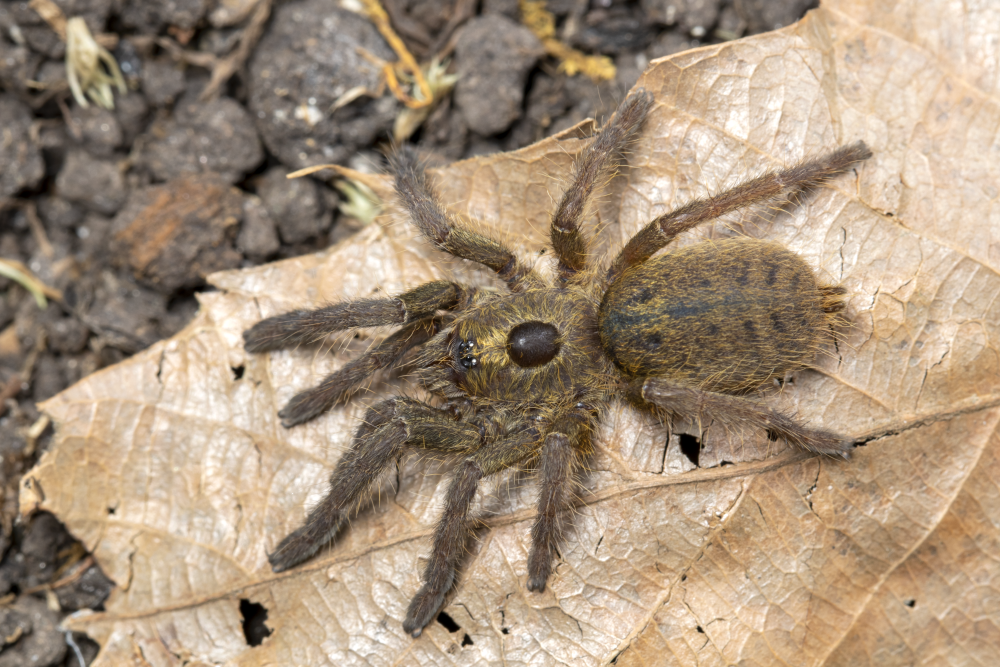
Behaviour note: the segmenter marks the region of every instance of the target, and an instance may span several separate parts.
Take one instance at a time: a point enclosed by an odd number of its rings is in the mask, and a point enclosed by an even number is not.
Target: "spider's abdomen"
[[[813,271],[800,257],[777,243],[746,239],[702,242],[652,259],[624,273],[605,293],[598,316],[602,347],[628,378],[662,376],[708,390],[734,394],[752,389],[772,378],[809,363],[815,353],[818,338],[838,304],[830,295],[838,289],[820,288]]]

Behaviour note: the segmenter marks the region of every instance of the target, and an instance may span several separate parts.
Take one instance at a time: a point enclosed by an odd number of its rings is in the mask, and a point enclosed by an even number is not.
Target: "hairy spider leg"
[[[393,298],[353,300],[311,310],[296,310],[263,320],[244,332],[245,349],[251,353],[280,349],[319,340],[333,332],[355,328],[397,324],[405,324],[402,328],[368,352],[327,377],[316,387],[299,393],[278,413],[284,427],[288,428],[315,418],[336,404],[345,401],[364,379],[376,371],[394,364],[409,350],[427,341],[439,330],[442,320],[433,317],[438,310],[453,310],[466,307],[476,292],[475,288],[467,288],[449,281],[432,281]]]
[[[429,560],[424,575],[424,584],[411,601],[402,628],[414,637],[419,637],[424,627],[430,622],[441,607],[445,597],[455,580],[456,570],[467,549],[467,543],[476,522],[469,512],[480,480],[537,457],[540,444],[539,432],[534,428],[521,428],[508,435],[485,439],[479,449],[456,466],[446,497],[445,508],[436,528]]]
[[[426,318],[405,325],[366,353],[353,360],[337,371],[329,375],[317,386],[296,394],[278,414],[285,429],[309,421],[336,405],[346,402],[357,387],[377,370],[394,365],[411,349],[423,344],[439,332],[443,323],[443,318]]]
[[[547,581],[552,571],[552,564],[562,536],[564,510],[568,507],[573,476],[580,462],[591,453],[590,434],[592,426],[592,417],[576,413],[555,422],[552,429],[546,436],[542,447],[539,474],[540,486],[536,518],[531,531],[531,546],[528,559],[528,574],[527,587],[529,591],[543,592]]]
[[[493,270],[514,292],[542,286],[540,281],[530,267],[520,262],[510,248],[496,240],[472,230],[466,225],[446,214],[428,183],[426,173],[419,164],[414,148],[404,145],[390,156],[390,167],[395,176],[395,189],[402,205],[423,235],[437,248],[454,256],[477,262]]]
[[[629,268],[645,261],[657,251],[669,244],[681,233],[731,212],[785,195],[790,191],[798,191],[816,186],[847,170],[857,163],[869,158],[873,155],[862,140],[815,159],[808,160],[786,169],[770,172],[739,185],[716,196],[696,200],[658,217],[634,235],[621,250],[609,268],[606,279],[607,284],[612,283]]]
[[[579,227],[595,188],[603,183],[616,169],[622,152],[638,131],[652,105],[652,96],[641,89],[633,93],[621,104],[614,117],[601,131],[597,137],[575,160],[573,181],[564,193],[561,202],[552,217],[550,231],[551,244],[558,260],[557,270],[559,284],[567,283],[576,273],[586,269],[588,247],[587,239]]]
[[[416,638],[441,607],[445,597],[454,582],[456,570],[473,529],[473,523],[469,515],[469,511],[483,473],[475,459],[467,459],[456,467],[446,497],[444,511],[435,530],[432,550],[424,575],[424,584],[412,600],[403,623],[403,630]]]
[[[342,302],[315,309],[291,311],[264,319],[243,333],[244,347],[247,352],[256,353],[281,349],[317,342],[331,333],[356,328],[401,324],[431,317],[439,310],[452,310],[465,307],[476,290],[448,281],[431,281],[395,297],[378,299],[361,299]]]
[[[390,464],[398,460],[406,447],[453,453],[473,451],[481,445],[480,429],[472,423],[455,421],[451,414],[412,399],[394,398],[379,403],[370,408],[349,450],[343,455],[331,475],[329,494],[310,513],[303,526],[287,536],[268,557],[274,572],[284,571],[311,557],[342,528],[358,505],[362,495]]]
[[[764,430],[771,436],[784,438],[790,443],[811,452],[848,459],[853,442],[823,430],[806,428],[787,415],[768,407],[740,397],[693,388],[661,377],[634,380],[628,387],[628,397],[634,401],[651,404],[675,415],[699,415],[732,427],[747,426]]]

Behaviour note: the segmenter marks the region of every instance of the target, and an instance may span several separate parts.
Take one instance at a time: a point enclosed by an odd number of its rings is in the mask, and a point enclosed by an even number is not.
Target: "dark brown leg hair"
[[[252,354],[316,342],[333,332],[355,328],[399,324],[431,317],[438,309],[450,310],[463,307],[468,304],[475,290],[447,281],[435,281],[427,283],[396,297],[385,299],[366,299],[343,302],[312,310],[296,310],[262,320],[244,332],[245,349]]]
[[[550,230],[550,239],[558,261],[558,278],[560,283],[565,283],[576,273],[586,268],[587,252],[587,241],[579,226],[595,187],[602,184],[617,167],[620,154],[637,132],[652,105],[652,96],[644,91],[637,91],[625,99],[616,112],[615,117],[603,128],[598,136],[575,160],[573,180],[553,215]]]
[[[536,519],[531,532],[532,543],[528,559],[528,576],[527,587],[529,591],[543,592],[552,570],[552,565],[562,534],[562,518],[560,514],[567,507],[574,470],[579,458],[590,453],[589,425],[585,420],[574,416],[557,422],[545,439],[541,454],[540,477],[540,489]]]
[[[638,379],[631,383],[628,392],[630,399],[650,403],[675,415],[700,416],[734,427],[747,426],[767,431],[769,435],[784,438],[789,442],[808,451],[847,459],[853,446],[851,441],[824,430],[807,428],[787,415],[745,398],[695,389],[663,378]]]
[[[825,156],[806,161],[787,169],[767,173],[713,197],[697,200],[657,218],[631,238],[615,259],[607,274],[607,283],[611,283],[630,267],[642,263],[681,233],[733,211],[785,195],[790,191],[798,191],[812,187],[848,170],[853,165],[871,157],[872,153],[861,140],[853,144],[842,147]]]
[[[438,611],[455,579],[456,570],[465,551],[476,520],[468,515],[479,481],[483,478],[523,463],[538,456],[541,443],[535,424],[514,421],[500,425],[499,434],[491,430],[491,424],[483,424],[485,433],[481,445],[464,461],[456,467],[446,500],[445,509],[436,529],[430,558],[424,576],[424,584],[411,603],[403,626],[405,631],[417,637]]]
[[[377,404],[369,410],[350,449],[344,454],[331,475],[329,494],[308,516],[304,525],[284,538],[269,558],[273,571],[282,572],[309,558],[334,537],[360,503],[361,496],[392,462],[397,461],[406,446],[450,452],[469,452],[479,446],[481,439],[480,431],[474,424],[454,421],[451,415],[414,400],[395,398]]]
[[[455,256],[480,263],[495,271],[507,284],[512,291],[520,291],[528,287],[539,285],[539,280],[528,266],[521,263],[509,248],[495,240],[473,231],[445,213],[428,183],[424,170],[418,163],[415,151],[412,147],[402,146],[390,156],[390,167],[395,176],[395,189],[403,206],[424,236],[439,249]]]
[[[440,608],[448,591],[453,584],[457,565],[465,552],[468,539],[472,532],[473,522],[469,516],[469,510],[483,473],[478,463],[472,459],[466,459],[456,468],[447,495],[444,512],[435,531],[432,550],[424,575],[424,584],[412,600],[403,624],[404,631],[417,638]]]
[[[364,354],[328,376],[317,386],[295,395],[277,415],[282,418],[282,425],[287,428],[312,420],[335,405],[345,402],[359,385],[377,370],[391,366],[401,359],[407,351],[426,342],[439,331],[442,320],[438,318],[426,318],[406,325]]]

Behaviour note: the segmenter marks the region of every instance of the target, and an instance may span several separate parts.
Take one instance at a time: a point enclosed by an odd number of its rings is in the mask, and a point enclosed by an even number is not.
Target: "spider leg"
[[[365,299],[343,302],[312,310],[295,310],[262,320],[244,332],[245,349],[252,353],[282,349],[315,342],[331,333],[354,328],[398,324],[431,317],[438,309],[451,310],[463,307],[470,302],[475,290],[447,281],[432,281],[395,297],[386,299]]]
[[[359,384],[377,370],[393,365],[409,350],[424,343],[440,330],[441,318],[425,318],[405,325],[374,348],[328,376],[317,386],[296,394],[278,414],[282,419],[282,425],[287,428],[312,420],[335,405],[346,401]]]
[[[558,259],[558,278],[560,283],[565,283],[576,273],[586,268],[587,240],[578,227],[595,188],[608,178],[617,166],[620,153],[636,134],[652,104],[652,96],[644,91],[637,91],[626,98],[619,107],[613,119],[603,128],[598,136],[575,160],[573,180],[552,217],[550,232],[551,243]]]
[[[456,467],[446,498],[445,509],[436,529],[430,557],[424,575],[424,584],[412,600],[403,624],[403,630],[418,638],[440,608],[455,579],[456,569],[466,552],[467,543],[476,521],[468,514],[480,480],[536,456],[540,445],[538,432],[533,426],[518,422],[507,429],[508,435],[488,441]]]
[[[541,452],[540,481],[541,486],[538,501],[538,511],[531,533],[532,542],[528,560],[528,576],[527,587],[529,591],[543,592],[552,570],[552,564],[562,532],[561,510],[565,508],[569,494],[569,486],[572,482],[574,469],[581,457],[590,453],[589,432],[590,425],[586,419],[574,415],[558,421],[547,435]]]
[[[474,231],[464,224],[446,214],[429,185],[426,174],[418,162],[414,148],[404,145],[390,156],[390,165],[395,177],[395,188],[401,202],[422,234],[439,249],[455,256],[480,263],[495,271],[507,284],[512,291],[522,291],[529,287],[540,286],[540,281],[530,268],[519,261],[510,248],[496,240]]]
[[[465,452],[479,446],[481,439],[479,428],[473,424],[455,421],[452,416],[425,404],[410,399],[396,398],[378,403],[369,410],[350,448],[339,461],[330,478],[330,492],[310,513],[302,527],[285,537],[268,557],[274,572],[282,572],[311,557],[341,529],[357,506],[362,495],[390,464],[398,459],[406,446],[449,452]]]
[[[403,624],[404,631],[417,638],[440,608],[448,591],[453,584],[457,565],[465,550],[468,539],[472,531],[472,522],[468,514],[480,480],[484,474],[475,459],[467,459],[461,463],[454,473],[447,495],[444,511],[435,532],[431,555],[424,574],[424,584],[412,600]]]
[[[796,191],[816,186],[848,170],[855,164],[871,157],[872,153],[862,140],[815,159],[805,161],[789,168],[767,173],[715,196],[696,200],[657,218],[633,236],[619,253],[608,271],[607,282],[611,283],[630,267],[642,263],[682,232],[736,210],[779,197],[790,191]]]
[[[778,411],[745,398],[697,389],[663,378],[636,379],[629,385],[628,394],[631,399],[652,404],[673,414],[688,415],[699,415],[732,426],[746,425],[767,431],[771,435],[784,438],[789,442],[808,451],[847,459],[853,446],[850,440],[824,430],[807,428],[792,418]]]

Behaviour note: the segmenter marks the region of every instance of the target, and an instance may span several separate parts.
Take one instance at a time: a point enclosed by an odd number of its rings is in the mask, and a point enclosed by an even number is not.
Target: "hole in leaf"
[[[437,622],[446,628],[451,633],[455,633],[462,628],[458,625],[450,615],[443,611],[437,616]]]
[[[268,613],[267,609],[262,605],[245,599],[240,599],[240,612],[243,620],[242,626],[246,641],[249,646],[259,646],[273,631],[265,625],[267,619]]]
[[[461,646],[469,646],[475,644],[467,632],[463,637],[461,644]]]
[[[245,370],[245,366],[241,364],[241,365],[234,367],[230,367],[234,377],[234,380],[238,380],[242,379]]]
[[[914,608],[916,605],[916,601],[915,599],[911,599],[904,602],[905,605],[910,608]]]
[[[688,434],[680,434],[679,440],[681,451],[690,462],[696,466],[699,464],[700,450],[700,440],[695,436]]]
[[[705,632],[701,625],[697,626],[696,625],[696,630],[700,633],[704,634]]]
[[[114,515],[116,512],[116,508],[111,506],[107,507],[107,514],[110,515]]]
[[[509,629],[506,627],[502,627],[501,630],[502,634],[507,635],[509,634]]]

